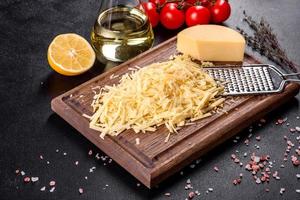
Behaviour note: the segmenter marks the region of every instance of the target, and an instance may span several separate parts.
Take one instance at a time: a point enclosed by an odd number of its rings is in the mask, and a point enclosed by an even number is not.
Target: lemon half
[[[62,34],[55,37],[49,46],[47,55],[49,64],[53,70],[63,75],[70,76],[78,75],[83,73],[90,69],[93,65],[95,61],[96,56],[94,51],[88,41],[81,36],[73,33],[68,33],[66,34]]]

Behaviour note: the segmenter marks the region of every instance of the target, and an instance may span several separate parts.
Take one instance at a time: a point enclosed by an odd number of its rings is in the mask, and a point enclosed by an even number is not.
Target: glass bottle
[[[154,36],[152,28],[148,18],[143,9],[139,0],[100,0],[100,11],[93,28],[91,35],[92,46],[96,52],[97,58],[100,62],[106,63],[108,61],[119,62],[123,62],[147,50],[153,46]]]

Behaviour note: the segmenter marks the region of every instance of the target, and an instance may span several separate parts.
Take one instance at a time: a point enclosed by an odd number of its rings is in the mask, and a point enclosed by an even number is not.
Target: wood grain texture
[[[170,140],[166,143],[164,142],[168,132],[164,126],[159,127],[155,133],[136,134],[131,130],[125,131],[116,137],[106,136],[104,141],[99,137],[99,133],[89,128],[89,123],[88,119],[82,116],[83,114],[92,115],[91,103],[94,95],[93,88],[106,85],[116,84],[120,78],[110,79],[112,74],[121,76],[128,72],[128,68],[136,66],[142,67],[151,63],[167,60],[172,55],[176,54],[176,36],[158,46],[126,62],[59,96],[52,100],[51,105],[52,109],[104,152],[118,163],[145,185],[150,188],[176,172],[197,158],[234,135],[238,132],[294,96],[299,92],[299,85],[295,84],[289,84],[283,93],[274,95],[252,96],[248,96],[229,98],[225,101],[224,112],[215,114],[208,118],[197,121],[195,124],[183,127],[178,134],[171,135]],[[245,54],[245,63],[258,63],[255,59]],[[136,145],[135,139],[140,137],[140,144]]]

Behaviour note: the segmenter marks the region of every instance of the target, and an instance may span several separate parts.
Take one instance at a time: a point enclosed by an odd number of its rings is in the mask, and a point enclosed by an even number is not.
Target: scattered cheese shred
[[[95,95],[92,105],[95,112],[91,118],[90,124],[90,128],[101,132],[100,137],[103,138],[107,134],[115,136],[128,129],[133,129],[136,133],[149,131],[150,132],[156,131],[156,127],[164,124],[171,134],[178,131],[179,126],[183,126],[188,122],[192,122],[207,117],[211,115],[210,111],[223,104],[224,99],[219,96],[223,92],[223,88],[216,83],[208,74],[203,71],[201,67],[186,56],[178,56],[173,59],[165,62],[155,63],[123,75],[117,85],[103,87],[98,94]]]
[[[92,116],[86,115],[88,114],[83,113],[82,116],[88,119],[92,119]]]
[[[136,145],[139,145],[140,143],[140,138],[136,138]]]
[[[168,137],[166,137],[164,142],[167,143],[169,141],[170,135],[170,131],[167,136]]]

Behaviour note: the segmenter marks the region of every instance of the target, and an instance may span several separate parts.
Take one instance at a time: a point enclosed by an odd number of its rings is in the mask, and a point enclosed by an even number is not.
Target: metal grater
[[[300,79],[288,79],[289,76],[295,76],[300,75],[300,73],[283,74],[282,72],[272,65],[264,64],[252,64],[250,65],[230,65],[218,66],[203,68],[216,80],[222,82],[225,88],[224,95],[253,95],[262,94],[277,93],[282,92],[287,82],[300,82]],[[277,82],[275,78],[280,79]]]

